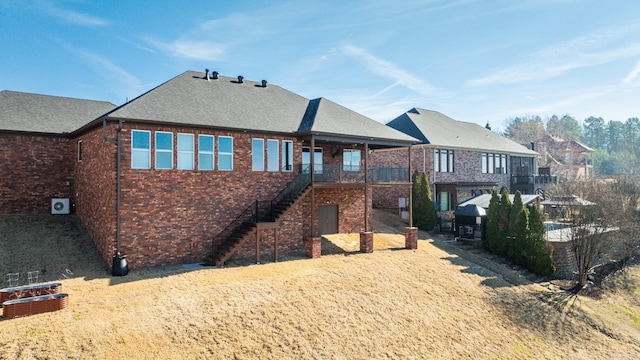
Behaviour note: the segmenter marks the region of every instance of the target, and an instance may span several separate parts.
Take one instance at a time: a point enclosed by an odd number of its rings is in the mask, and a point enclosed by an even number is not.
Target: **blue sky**
[[[414,107],[439,111],[456,119],[502,128],[506,119],[517,116],[570,114],[580,121],[591,115],[624,122],[628,117],[640,117],[640,1],[563,0],[407,1],[348,0],[302,1],[176,1],[0,0],[0,89],[111,101],[118,105],[187,70],[215,70],[226,76],[240,76],[257,81],[264,79],[309,98],[325,97],[383,123]]]

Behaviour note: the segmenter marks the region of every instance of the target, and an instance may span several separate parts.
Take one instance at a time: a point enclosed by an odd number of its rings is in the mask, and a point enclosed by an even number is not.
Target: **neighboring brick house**
[[[381,181],[408,183],[408,164],[400,165],[404,170],[377,169],[369,166],[367,155],[370,151],[394,147],[406,147],[415,142],[413,138],[323,98],[309,100],[275,85],[220,76],[216,73],[187,71],[104,115],[89,116],[84,123],[55,136],[65,143],[59,151],[68,154],[63,162],[69,169],[73,190],[70,196],[79,217],[86,226],[102,256],[108,261],[119,251],[126,255],[131,268],[198,262],[206,258],[210,263],[221,265],[231,257],[264,256],[276,257],[278,253],[304,252],[307,239],[330,233],[366,232],[370,230],[371,190]],[[67,195],[49,191],[42,197]],[[394,178],[380,177],[391,172],[398,175]]]
[[[537,141],[535,144],[536,151],[540,153],[541,157],[539,173],[544,172],[552,176],[554,182],[562,181],[583,180],[588,179],[593,177],[593,166],[590,157],[595,150],[586,145],[574,140],[566,140],[551,135],[547,135],[542,139]]]
[[[530,193],[527,188],[519,188],[512,184],[512,175],[524,172],[528,174],[534,171],[537,153],[475,123],[457,121],[435,111],[413,108],[386,124],[391,128],[396,129],[420,140],[419,144],[411,147],[410,154],[412,171],[426,172],[432,187],[432,191],[440,216],[449,214],[456,209],[457,204],[474,196],[505,188],[512,192],[519,189],[524,193]],[[384,190],[373,189],[374,207],[397,209],[399,205],[399,198],[408,198],[408,189],[404,187],[391,187]],[[379,149],[372,153],[372,164],[379,166],[393,166],[405,162],[410,152],[406,149]]]
[[[50,212],[51,198],[67,198],[72,196],[74,189],[75,142],[69,137],[70,133],[94,119],[117,107],[109,102],[87,100],[3,90],[0,94],[0,163],[2,167],[0,174],[0,213],[19,213],[28,214]]]

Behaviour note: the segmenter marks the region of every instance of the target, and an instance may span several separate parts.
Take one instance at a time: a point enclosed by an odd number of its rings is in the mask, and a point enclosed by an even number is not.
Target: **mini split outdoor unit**
[[[51,214],[70,214],[70,203],[69,198],[52,198],[51,203]]]

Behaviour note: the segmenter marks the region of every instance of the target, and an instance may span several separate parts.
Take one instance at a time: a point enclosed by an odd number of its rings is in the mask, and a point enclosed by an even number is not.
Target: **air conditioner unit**
[[[69,198],[52,198],[51,203],[51,214],[70,214],[70,203]]]

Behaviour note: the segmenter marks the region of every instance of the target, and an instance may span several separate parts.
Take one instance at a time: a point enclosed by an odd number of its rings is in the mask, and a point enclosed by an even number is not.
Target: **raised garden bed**
[[[68,301],[68,294],[60,293],[52,294],[29,297],[5,301],[3,304],[3,317],[7,318],[11,318],[60,310],[66,308]]]
[[[9,300],[13,300],[23,298],[34,297],[44,295],[53,294],[57,294],[61,292],[62,283],[51,283],[45,284],[29,285],[5,288],[0,290],[0,303],[3,307],[4,302]]]

